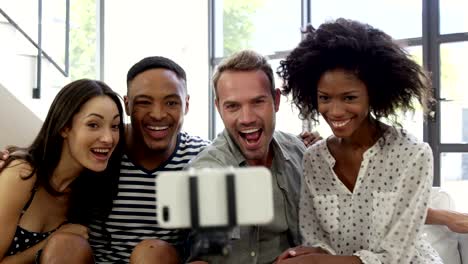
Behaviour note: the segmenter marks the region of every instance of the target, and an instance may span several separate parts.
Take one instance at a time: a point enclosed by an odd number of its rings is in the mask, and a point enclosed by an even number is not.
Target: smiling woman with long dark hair
[[[33,263],[41,250],[57,236],[80,236],[84,239],[88,238],[86,225],[93,219],[107,217],[112,201],[112,181],[119,171],[111,171],[119,168],[120,157],[123,146],[123,110],[118,95],[105,84],[99,81],[83,79],[73,82],[62,88],[55,98],[39,133],[31,145],[25,148],[12,147],[8,149],[10,155],[0,173],[0,263]],[[88,263],[93,259],[83,260],[70,258],[68,263]],[[72,250],[68,256],[74,255]]]

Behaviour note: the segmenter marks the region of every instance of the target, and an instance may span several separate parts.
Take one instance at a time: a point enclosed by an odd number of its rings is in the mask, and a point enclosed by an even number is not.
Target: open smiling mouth
[[[110,155],[111,151],[111,148],[92,148],[91,151],[95,157],[99,160],[107,160]]]
[[[240,130],[239,133],[244,142],[248,145],[246,146],[251,146],[253,147],[257,145],[259,143],[263,130],[259,128],[253,128],[255,129],[250,129]]]
[[[166,130],[170,127],[168,126],[148,126],[150,125],[146,126],[146,128],[152,131],[161,131]]]
[[[352,119],[346,119],[348,120],[336,121],[331,121],[330,119],[330,122],[333,128],[341,128],[347,125],[351,120]]]
[[[151,125],[145,125],[144,127],[147,133],[151,138],[156,139],[156,140],[165,138],[169,133],[169,130],[170,126],[166,125],[153,126]]]

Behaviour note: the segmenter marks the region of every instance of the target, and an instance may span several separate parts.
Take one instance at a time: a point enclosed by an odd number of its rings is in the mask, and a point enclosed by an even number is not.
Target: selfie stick
[[[192,228],[197,230],[198,237],[193,250],[196,251],[196,255],[228,255],[230,250],[229,246],[230,234],[230,230],[237,225],[236,197],[235,194],[235,175],[231,172],[225,175],[226,179],[227,220],[227,225],[215,227],[205,228],[200,226],[199,203],[198,177],[195,175],[194,171],[191,171],[189,179],[190,214]]]

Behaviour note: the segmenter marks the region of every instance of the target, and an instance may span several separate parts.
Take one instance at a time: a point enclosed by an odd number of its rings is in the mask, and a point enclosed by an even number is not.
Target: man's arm
[[[428,208],[426,222],[426,224],[435,225],[444,225],[448,227],[452,231],[458,233],[468,233],[468,214],[458,212],[449,210],[442,209]]]
[[[310,254],[306,255],[302,255],[297,257],[290,258],[277,262],[277,264],[333,264],[362,264],[361,260],[355,256],[340,256],[324,254]]]

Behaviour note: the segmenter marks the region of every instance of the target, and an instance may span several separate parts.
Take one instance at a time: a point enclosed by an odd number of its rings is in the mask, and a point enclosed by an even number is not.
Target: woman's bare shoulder
[[[3,177],[12,177],[19,178],[23,180],[30,180],[35,181],[35,175],[30,175],[33,171],[33,169],[32,165],[28,162],[24,160],[20,159],[17,159],[12,161],[0,172],[0,176],[6,175]]]

